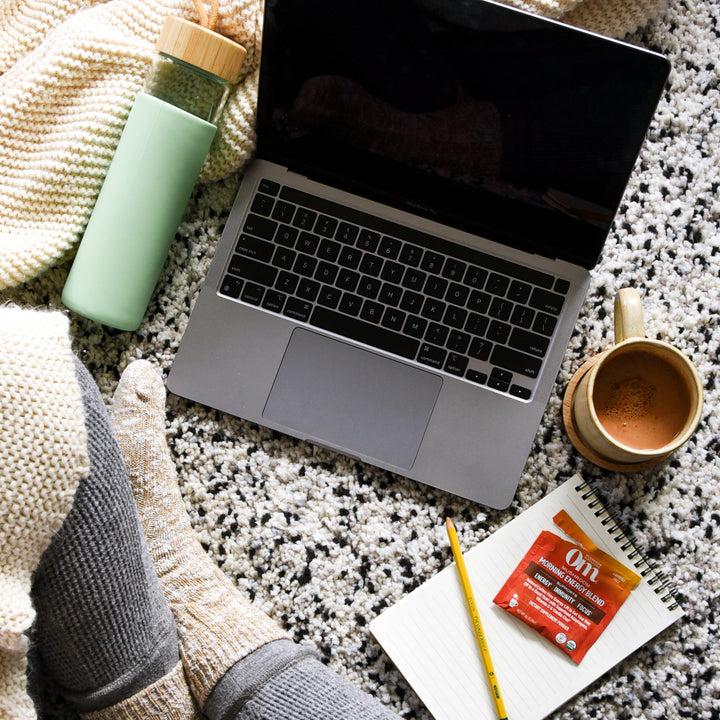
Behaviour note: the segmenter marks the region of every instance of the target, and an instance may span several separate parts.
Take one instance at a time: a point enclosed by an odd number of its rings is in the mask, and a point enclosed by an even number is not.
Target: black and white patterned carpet
[[[672,0],[667,11],[631,40],[664,53],[673,63],[670,79],[583,308],[513,504],[507,511],[493,511],[172,396],[167,399],[168,438],[192,521],[204,546],[240,587],[303,642],[318,646],[328,663],[406,717],[424,720],[430,717],[368,632],[369,620],[451,562],[444,526],[445,515],[454,517],[465,549],[489,535],[577,471],[595,482],[648,554],[675,583],[686,616],[554,714],[556,720],[651,718],[720,718],[720,553],[720,471],[718,351],[720,339],[720,0]],[[704,380],[706,405],[701,424],[693,439],[664,464],[644,473],[618,475],[591,465],[574,450],[561,425],[561,400],[567,382],[584,358],[612,342],[612,302],[617,289],[631,284],[641,289],[648,334],[669,340],[693,358]],[[109,404],[121,371],[131,360],[144,356],[168,372],[237,188],[238,177],[197,189],[145,321],[136,333],[115,332],[73,315],[72,329],[76,351],[96,379]],[[4,292],[0,298],[28,306],[61,308],[60,294],[69,266],[67,262],[20,288]]]

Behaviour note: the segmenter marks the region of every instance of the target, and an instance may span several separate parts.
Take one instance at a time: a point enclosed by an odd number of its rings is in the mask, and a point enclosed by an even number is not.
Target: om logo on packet
[[[641,578],[610,555],[599,549],[571,518],[563,509],[552,520],[576,543],[562,538],[549,531],[543,531],[498,593],[493,602],[529,625],[568,655],[574,662],[579,663],[612,619]]]

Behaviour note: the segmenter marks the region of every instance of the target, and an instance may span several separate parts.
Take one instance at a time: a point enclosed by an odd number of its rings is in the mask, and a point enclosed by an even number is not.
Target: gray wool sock
[[[85,368],[76,360],[76,370],[84,402],[91,473],[80,482],[73,505],[62,526],[43,555],[33,577],[32,596],[37,615],[33,633],[34,654],[39,655],[42,667],[81,713],[98,710],[130,697],[168,674],[179,662],[178,640],[173,617],[156,576],[140,526],[125,467],[110,426],[108,414],[98,390]]]
[[[340,718],[351,720],[399,720],[398,716],[385,707],[374,697],[360,690],[320,661],[317,654],[309,648],[281,639],[266,644],[236,663],[217,684],[205,704],[204,712],[210,720],[336,720]]]

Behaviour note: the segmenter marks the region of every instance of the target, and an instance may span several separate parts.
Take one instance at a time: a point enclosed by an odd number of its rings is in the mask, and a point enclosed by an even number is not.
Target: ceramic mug
[[[668,343],[645,337],[640,296],[633,287],[619,290],[615,300],[615,345],[600,355],[592,366],[578,382],[572,397],[572,410],[575,428],[581,442],[604,459],[617,464],[647,463],[662,460],[688,440],[698,425],[703,407],[702,383],[695,367],[683,353]]]

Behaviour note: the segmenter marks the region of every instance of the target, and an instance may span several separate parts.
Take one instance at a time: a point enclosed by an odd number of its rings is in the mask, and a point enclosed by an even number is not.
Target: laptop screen
[[[464,0],[267,0],[259,91],[257,155],[324,182],[518,248],[592,267],[596,262],[625,188],[668,73],[668,62],[659,55],[488,2]]]

